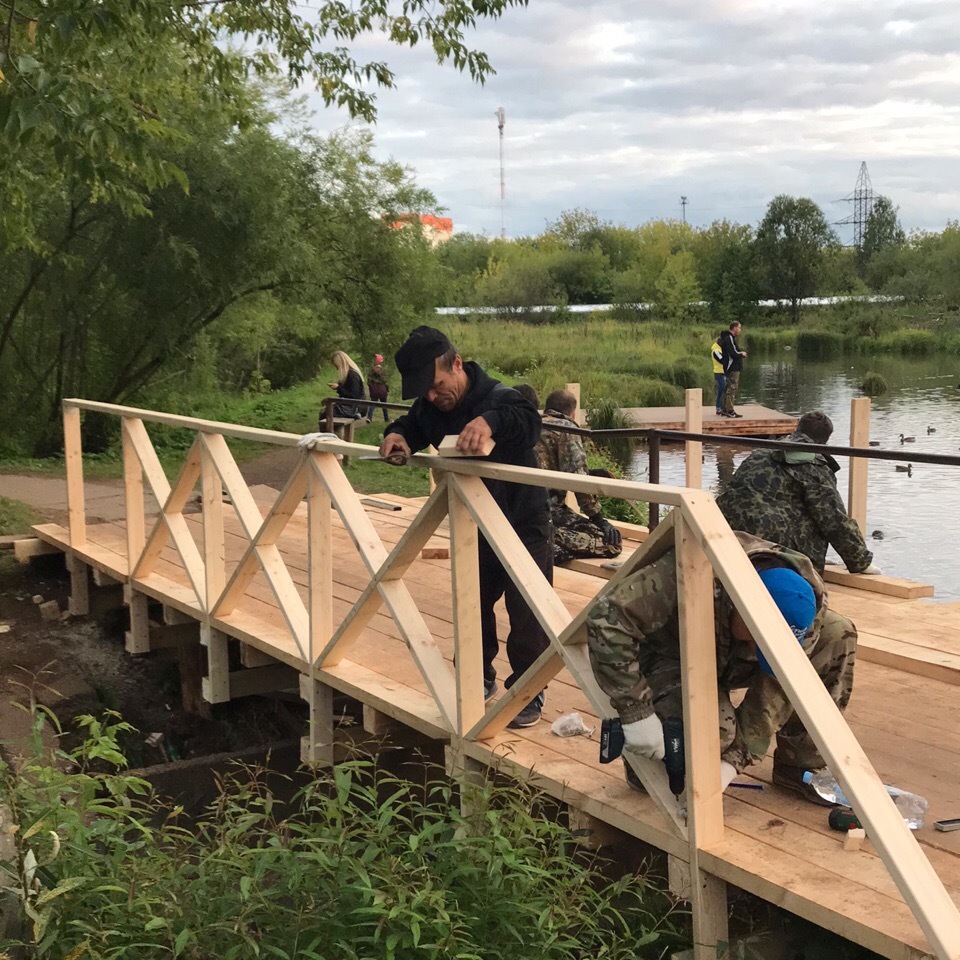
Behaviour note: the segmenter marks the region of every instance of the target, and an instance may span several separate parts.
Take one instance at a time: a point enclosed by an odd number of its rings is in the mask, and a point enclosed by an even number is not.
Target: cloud
[[[398,76],[397,89],[379,93],[378,151],[416,168],[419,183],[433,190],[459,230],[500,234],[499,147],[495,109],[505,107],[506,228],[510,236],[538,233],[565,208],[582,207],[631,226],[651,218],[681,216],[680,194],[688,196],[687,219],[702,226],[722,217],[755,225],[773,196],[782,193],[812,197],[832,221],[849,215],[849,205],[835,202],[852,192],[861,160],[867,160],[875,191],[891,196],[906,228],[939,229],[960,210],[960,189],[954,179],[960,141],[960,21],[950,0],[853,2],[830,0],[814,5],[805,0],[684,0],[641,7],[632,2],[579,3],[572,0],[539,0],[480,27],[469,41],[487,52],[498,73],[482,87],[450,67],[438,67],[429,49],[388,49],[380,38],[363,43],[357,55],[386,57]],[[316,119],[320,130],[342,125],[346,117],[320,107]]]

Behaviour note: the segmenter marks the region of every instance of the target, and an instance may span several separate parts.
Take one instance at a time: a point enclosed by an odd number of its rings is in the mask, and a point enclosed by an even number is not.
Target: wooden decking
[[[955,902],[960,896],[960,833],[937,833],[932,825],[935,819],[960,815],[960,735],[953,720],[960,710],[960,606],[894,595],[912,588],[880,584],[884,592],[864,592],[865,578],[847,578],[849,585],[831,585],[831,603],[859,623],[861,642],[856,689],[846,717],[882,778],[925,795],[931,803],[928,822],[916,837]],[[761,790],[730,789],[723,800],[724,840],[700,853],[699,868],[889,957],[908,960],[934,952],[869,840],[860,852],[844,852],[841,835],[828,829],[825,810],[800,802],[770,784],[770,759],[740,779],[763,786]],[[524,731],[503,731],[486,740],[460,740],[464,756],[533,781],[575,810],[658,847],[681,861],[689,849],[651,800],[626,788],[620,764],[599,766],[597,737],[564,739],[551,735],[550,721],[577,709],[591,726],[598,721],[587,697],[565,670],[549,684],[543,723]],[[322,682],[429,736],[448,741],[452,736],[393,616],[378,611],[367,623],[346,658],[322,670]],[[308,676],[311,669],[298,649],[264,572],[259,570],[230,614],[214,618],[217,629],[270,659],[246,657],[263,665],[229,675],[226,696],[261,686],[237,673],[269,680],[270,664],[285,664]],[[73,556],[75,580],[92,567],[102,577],[129,582],[125,523],[87,524],[85,545],[72,548],[69,530],[49,523],[34,528],[38,537]],[[403,579],[446,661],[453,661],[455,626],[450,561],[414,559]],[[370,571],[337,511],[330,512],[333,553],[333,626],[335,630],[370,584]],[[203,617],[179,551],[168,543],[150,575],[134,580],[133,589],[198,622]],[[300,503],[276,543],[299,594],[307,601],[309,577],[307,508]],[[376,500],[400,504],[396,511],[365,503],[365,514],[388,551],[397,544],[424,504],[381,493]],[[580,613],[605,583],[597,563],[554,573],[558,597],[570,614]],[[229,503],[223,506],[225,563],[229,576],[247,553],[250,539]],[[186,527],[201,555],[206,555],[201,514],[185,514]],[[253,487],[253,497],[265,517],[277,501],[277,491]],[[429,545],[448,543],[445,521]],[[643,531],[631,530],[628,551],[639,544]]]
[[[778,437],[790,435],[796,427],[797,418],[757,404],[738,404],[736,408],[743,418],[735,419],[716,415],[713,406],[703,406],[702,411],[702,426],[697,432],[734,436],[767,437]],[[631,425],[640,428],[683,431],[688,429],[687,412],[685,406],[664,407],[623,408],[622,412],[632,420]]]

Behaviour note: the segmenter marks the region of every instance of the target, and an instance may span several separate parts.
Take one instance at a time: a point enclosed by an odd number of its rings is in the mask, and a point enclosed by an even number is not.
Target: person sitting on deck
[[[837,488],[836,474],[840,466],[832,456],[816,452],[760,449],[750,454],[737,469],[730,483],[717,498],[717,503],[731,527],[797,550],[810,558],[819,574],[825,569],[827,546],[832,544],[850,572],[880,574],[857,523],[847,513]],[[832,421],[821,411],[812,411],[801,416],[796,430],[789,438],[790,442],[806,444],[827,444],[833,431]]]
[[[567,491],[553,488],[549,493],[551,518],[554,530],[554,564],[563,564],[574,558],[614,558],[620,555],[622,548],[622,538],[619,530],[603,517],[599,498],[596,494],[576,493],[576,499],[582,513],[577,513],[566,504]],[[567,390],[555,390],[547,397],[542,418],[545,427],[535,448],[540,469],[588,476],[587,457],[581,438],[575,434],[549,429],[550,425],[577,426],[573,417],[577,404],[575,396]]]
[[[625,749],[653,759],[664,759],[663,719],[683,716],[679,638],[679,615],[676,557],[673,550],[635,570],[591,608],[586,623],[588,649],[594,676],[622,721]],[[803,778],[803,772],[824,769],[824,761],[731,600],[718,581],[714,581],[715,625],[720,731],[720,773],[723,790],[744,768],[762,761],[775,734],[777,742],[773,763],[773,782],[823,806],[824,801]],[[852,690],[857,636],[855,624],[828,607],[823,583],[807,556],[744,533],[735,534],[839,710],[844,712]],[[732,706],[730,691],[745,688],[746,694],[738,707]],[[628,763],[627,780],[634,786],[643,789]]]

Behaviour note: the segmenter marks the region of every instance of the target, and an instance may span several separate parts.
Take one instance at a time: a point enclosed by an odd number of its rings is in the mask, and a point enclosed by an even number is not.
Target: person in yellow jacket
[[[716,389],[716,414],[720,415],[722,411],[722,402],[726,387],[727,378],[724,370],[722,349],[719,343],[720,333],[715,338],[711,348],[712,354],[712,363]]]

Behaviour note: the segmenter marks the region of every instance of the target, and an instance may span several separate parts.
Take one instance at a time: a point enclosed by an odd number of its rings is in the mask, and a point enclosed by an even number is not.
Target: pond
[[[748,358],[741,381],[740,399],[794,414],[818,408],[835,422],[834,443],[844,446],[849,442],[850,400],[862,395],[860,386],[867,371],[879,372],[887,381],[888,392],[872,401],[870,435],[885,450],[960,455],[960,363],[954,356],[920,359],[850,357],[817,361],[799,360],[788,350],[778,358]],[[868,474],[867,537],[876,564],[887,574],[933,584],[939,600],[960,600],[960,467],[914,464],[911,475],[896,471],[892,461],[871,461]],[[704,486],[715,493],[749,451],[727,447],[718,455],[719,447],[704,442]],[[661,454],[661,483],[684,484],[683,448],[667,446]],[[639,447],[630,474],[641,480],[647,475],[647,448]],[[841,494],[846,501],[849,473],[848,460],[838,457],[841,467],[837,480]],[[827,562],[841,562],[832,550]],[[900,434],[916,440],[900,444]]]

